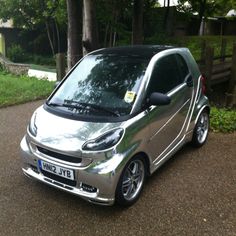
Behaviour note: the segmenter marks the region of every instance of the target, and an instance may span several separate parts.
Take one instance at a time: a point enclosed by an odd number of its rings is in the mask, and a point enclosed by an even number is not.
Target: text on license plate
[[[49,163],[41,160],[38,160],[40,169],[54,174],[71,180],[74,180],[74,171],[66,168]]]

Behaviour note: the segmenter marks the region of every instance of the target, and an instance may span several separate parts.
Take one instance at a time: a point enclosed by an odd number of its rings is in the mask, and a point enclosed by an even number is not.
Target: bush
[[[34,64],[43,65],[55,66],[55,62],[56,63],[54,58],[52,57],[43,56],[39,55],[33,55],[33,62]]]
[[[236,110],[232,110],[225,108],[220,108],[212,107],[211,110],[210,117],[210,121],[211,129],[215,132],[220,132],[227,133],[236,131]]]
[[[7,50],[7,55],[10,60],[14,62],[20,62],[24,61],[25,53],[21,46],[17,44],[12,44]]]

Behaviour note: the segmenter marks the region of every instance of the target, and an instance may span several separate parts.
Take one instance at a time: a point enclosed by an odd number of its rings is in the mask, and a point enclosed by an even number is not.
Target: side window
[[[173,55],[169,55],[162,58],[157,61],[155,65],[151,76],[149,85],[148,94],[149,95],[154,92],[166,93],[168,92],[177,86],[183,81],[175,55],[174,53]]]
[[[176,53],[176,57],[177,61],[180,71],[182,79],[182,83],[183,81],[189,73],[189,70],[187,65],[184,59],[181,55],[177,54]]]

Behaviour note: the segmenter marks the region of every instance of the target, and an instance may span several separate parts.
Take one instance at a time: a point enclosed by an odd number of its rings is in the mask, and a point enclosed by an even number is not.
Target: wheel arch
[[[134,154],[131,158],[132,159],[136,157],[142,157],[145,162],[146,172],[146,173],[149,177],[151,175],[150,170],[150,160],[148,155],[147,154],[147,153],[141,151],[139,152]]]
[[[201,113],[205,110],[207,111],[208,115],[210,115],[210,106],[209,105],[206,105],[202,106],[200,110],[199,110],[194,122],[195,126],[197,122]]]

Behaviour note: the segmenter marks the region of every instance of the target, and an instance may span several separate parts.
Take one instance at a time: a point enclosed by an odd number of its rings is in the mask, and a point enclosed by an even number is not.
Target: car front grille
[[[44,154],[55,158],[58,159],[68,162],[75,163],[81,163],[82,159],[80,158],[75,157],[59,153],[53,151],[37,146],[38,151]]]

